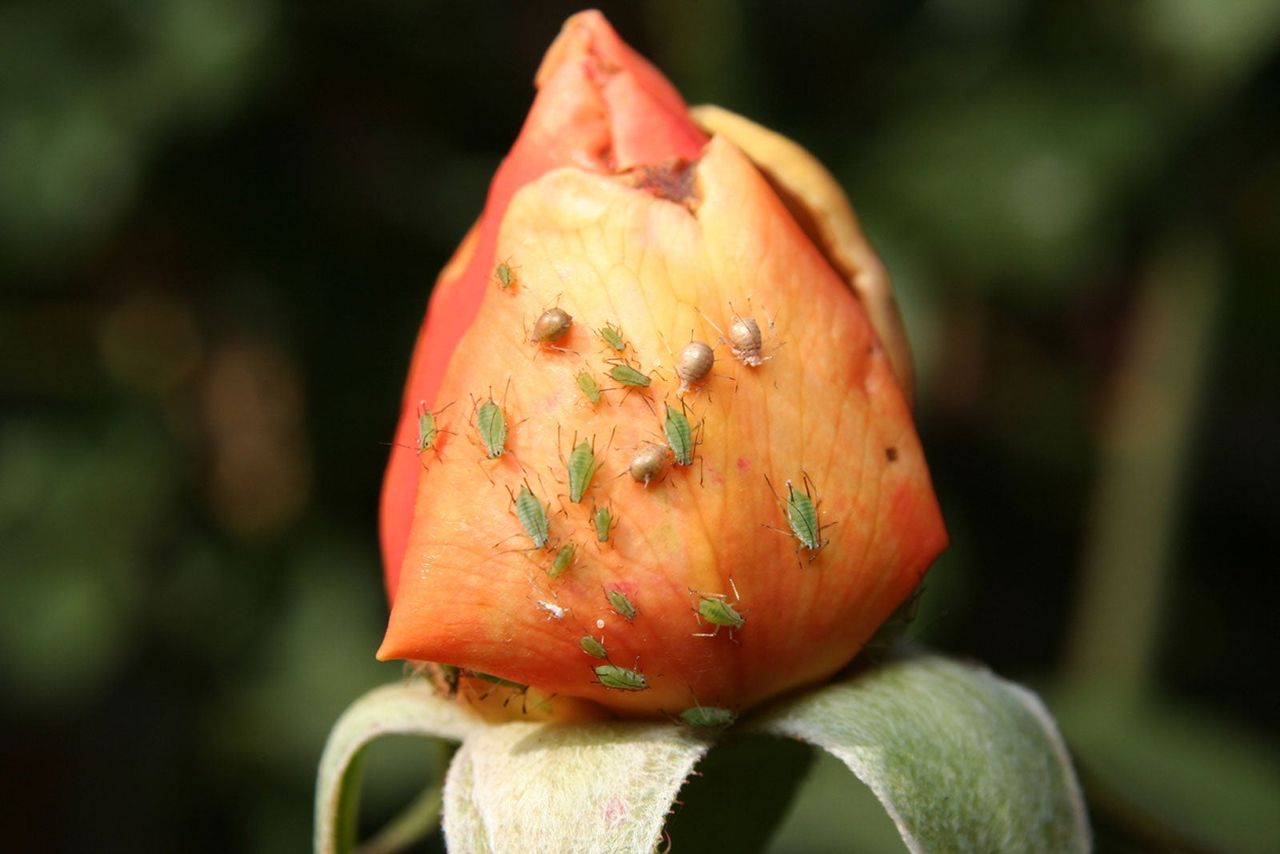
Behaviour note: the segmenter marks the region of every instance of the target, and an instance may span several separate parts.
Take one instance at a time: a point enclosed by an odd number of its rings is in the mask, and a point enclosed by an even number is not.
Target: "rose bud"
[[[751,125],[706,112],[710,136],[695,123],[672,85],[624,44],[597,12],[571,17],[537,73],[538,94],[519,138],[494,179],[483,215],[440,276],[413,361],[382,501],[382,539],[392,616],[378,657],[429,662],[440,687],[504,705],[508,713],[569,718],[598,710],[629,717],[675,716],[692,707],[741,711],[770,698],[827,679],[849,661],[914,588],[947,539],[895,364],[905,378],[896,327],[871,321],[885,306],[866,277],[884,276],[826,173],[793,145]]]

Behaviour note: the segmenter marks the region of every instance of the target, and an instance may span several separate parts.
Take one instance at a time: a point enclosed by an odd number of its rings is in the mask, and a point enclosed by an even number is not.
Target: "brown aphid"
[[[654,444],[648,444],[639,450],[632,459],[629,468],[630,474],[635,481],[646,486],[652,481],[662,475],[670,459],[670,453],[665,446]]]
[[[752,317],[745,317],[737,316],[730,325],[727,337],[734,356],[744,364],[753,367],[758,367],[769,358],[762,355],[763,343],[763,336],[757,321]]]
[[[560,340],[566,335],[573,323],[573,317],[557,306],[546,310],[537,318],[529,342],[541,345],[550,345]]]
[[[694,385],[706,378],[710,373],[714,365],[714,352],[711,346],[704,342],[695,340],[686,345],[682,350],[676,362],[676,373],[681,382],[677,392],[677,397],[681,397]]]

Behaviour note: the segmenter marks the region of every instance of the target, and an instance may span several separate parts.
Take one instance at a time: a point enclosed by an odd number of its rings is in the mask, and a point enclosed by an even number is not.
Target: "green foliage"
[[[711,733],[679,724],[485,724],[461,716],[456,706],[414,682],[380,688],[356,702],[335,727],[322,761],[317,799],[316,851],[343,851],[359,810],[352,808],[354,763],[369,742],[387,733],[408,733],[463,742],[449,769],[444,793],[444,828],[449,845],[457,850],[551,850],[570,846],[583,851],[646,851],[666,836],[696,848],[758,846],[784,817],[786,799],[779,796],[799,783],[809,759],[802,750],[731,739],[723,756],[713,751],[707,765],[709,781],[694,788],[665,835],[666,816],[695,764],[712,744]],[[911,850],[1086,851],[1091,843],[1080,793],[1059,735],[1035,696],[980,669],[924,656],[902,659],[807,693],[745,722],[746,731],[791,737],[815,744],[841,760],[877,795]],[[856,847],[855,838],[843,838],[841,848]]]

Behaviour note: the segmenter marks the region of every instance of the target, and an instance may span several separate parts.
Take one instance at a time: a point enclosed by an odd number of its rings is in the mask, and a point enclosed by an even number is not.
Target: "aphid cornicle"
[[[607,688],[618,690],[635,691],[647,689],[647,678],[637,671],[612,664],[604,664],[595,667],[594,671],[600,684]]]
[[[670,458],[670,453],[665,446],[654,444],[648,444],[639,450],[632,459],[629,466],[629,473],[635,481],[646,486],[651,482],[661,476]]]
[[[508,430],[504,413],[499,405],[491,397],[476,409],[476,426],[487,455],[489,459],[497,459],[504,453]]]
[[[593,405],[599,404],[601,398],[601,391],[595,379],[588,370],[582,370],[575,375],[575,379],[578,386],[588,400]]]
[[[705,379],[710,373],[714,365],[714,350],[704,342],[695,340],[686,345],[682,350],[676,362],[676,373],[680,383],[677,393],[677,397],[681,397],[689,391],[691,387]]]
[[[549,538],[549,527],[545,509],[526,483],[514,498],[515,513],[523,528],[535,547],[540,549],[545,547]]]
[[[573,324],[573,317],[558,307],[553,307],[542,312],[535,322],[529,342],[541,345],[547,345],[554,344],[565,336]]]
[[[730,709],[718,707],[711,707],[693,706],[681,713],[678,718],[686,724],[698,728],[723,728],[732,724],[736,719],[735,713]]]
[[[557,552],[548,573],[551,578],[555,578],[564,573],[572,565],[576,551],[576,546],[572,543],[565,543]]]
[[[598,542],[606,542],[609,540],[612,527],[614,522],[612,512],[608,506],[600,505],[593,510],[592,519]]]
[[[614,611],[628,621],[633,621],[638,612],[636,608],[624,592],[615,589],[606,591],[606,598]]]
[[[604,659],[608,657],[607,650],[602,642],[589,635],[584,635],[580,640],[579,645],[583,652],[595,658]]]
[[[604,326],[597,330],[597,334],[606,345],[613,350],[620,353],[626,349],[627,345],[619,327],[611,323],[606,323]]]
[[[677,466],[687,466],[692,464],[694,453],[694,442],[691,428],[687,418],[682,411],[677,410],[668,404],[666,408],[664,420],[664,432]]]
[[[566,464],[569,477],[569,492],[571,502],[576,503],[580,502],[597,469],[597,462],[592,444],[584,440],[572,450]]]

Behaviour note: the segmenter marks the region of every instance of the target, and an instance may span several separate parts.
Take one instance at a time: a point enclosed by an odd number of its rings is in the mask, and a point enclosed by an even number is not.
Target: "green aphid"
[[[740,629],[745,623],[745,618],[724,598],[705,596],[698,603],[698,614],[705,621],[717,627],[728,627],[732,629]]]
[[[500,406],[491,397],[476,410],[476,424],[483,445],[489,459],[497,459],[504,453],[507,436],[507,428],[506,419]]]
[[[572,565],[576,551],[576,546],[572,543],[567,543],[558,550],[556,554],[551,567],[548,571],[550,577],[555,578],[562,574]]]
[[[546,546],[549,538],[549,528],[545,509],[526,483],[515,497],[514,501],[516,515],[522,526],[536,548],[540,549]]]
[[[614,523],[611,509],[607,506],[602,505],[595,508],[592,515],[592,521],[595,529],[598,542],[607,542],[610,537],[612,527]]]
[[[615,589],[606,591],[606,598],[616,613],[620,616],[629,621],[633,621],[638,611],[625,593]]]
[[[609,656],[603,643],[588,635],[580,639],[579,645],[583,652],[593,657],[600,659],[604,659]]]
[[[573,449],[567,462],[567,466],[569,478],[569,494],[571,502],[579,504],[583,495],[598,467],[592,444],[584,440]]]
[[[623,338],[619,327],[613,324],[608,323],[596,331],[599,336],[612,350],[621,353],[626,349],[627,343]]]
[[[728,708],[694,706],[682,712],[678,717],[682,722],[697,728],[723,728],[732,724],[736,719],[736,714]]]
[[[630,691],[639,691],[648,688],[646,677],[637,671],[612,664],[603,664],[593,668],[601,686],[612,689]]]
[[[694,444],[691,427],[684,413],[667,404],[664,422],[664,430],[669,446],[674,454],[676,465],[688,466],[692,464],[694,453]]]
[[[504,290],[508,290],[515,284],[516,280],[514,269],[507,262],[502,262],[497,265],[495,272],[496,277],[500,286]]]
[[[579,388],[592,405],[598,404],[601,399],[601,391],[594,377],[587,370],[582,370],[575,377],[577,384]]]
[[[787,480],[786,517],[792,532],[802,547],[815,552],[821,549],[827,542],[821,539],[817,509],[810,493],[810,486],[806,475],[804,482],[805,489],[803,492],[795,489],[791,481]]]
[[[488,682],[497,686],[511,689],[517,691],[525,691],[529,688],[526,685],[499,677],[477,671],[466,671],[466,675]]]
[[[650,377],[642,373],[635,368],[628,364],[620,362],[612,366],[608,373],[611,378],[625,386],[640,388],[646,388],[650,386],[651,381]]]
[[[424,408],[419,412],[418,425],[418,441],[417,448],[418,454],[434,448],[439,432],[435,415]]]

